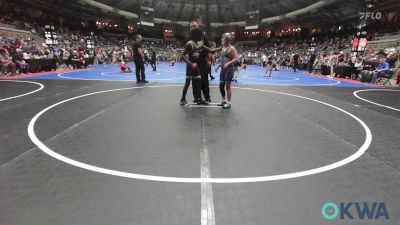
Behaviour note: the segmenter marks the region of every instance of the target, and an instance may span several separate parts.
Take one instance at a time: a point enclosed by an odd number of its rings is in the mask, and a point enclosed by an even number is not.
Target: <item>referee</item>
[[[148,83],[148,82],[145,78],[145,71],[143,57],[143,50],[141,42],[142,42],[142,37],[141,35],[137,35],[135,43],[133,45],[134,61],[136,69],[136,77],[137,83]]]

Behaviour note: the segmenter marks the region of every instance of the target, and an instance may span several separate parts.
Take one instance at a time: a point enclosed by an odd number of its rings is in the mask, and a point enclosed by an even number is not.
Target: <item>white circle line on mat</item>
[[[106,81],[123,82],[136,82],[136,79],[128,80],[118,80],[100,79],[94,79],[82,78],[78,77],[76,78],[65,76],[63,75],[67,73],[72,73],[70,72],[67,72],[63,73],[59,73],[57,76],[61,78],[67,79],[78,80],[95,81]],[[175,78],[160,78],[152,79],[149,81],[162,81],[175,80],[184,79],[187,77],[179,77]],[[110,76],[112,75],[108,75],[106,76]],[[104,76],[106,75],[101,75]],[[120,75],[123,76],[125,75]]]
[[[134,74],[132,73],[124,73],[117,71],[115,72],[101,72],[100,74],[101,76],[110,77],[125,77],[130,74]],[[159,78],[158,79],[159,75],[155,75],[149,74],[151,75],[146,75],[147,78],[158,77],[150,80],[158,81],[169,80],[178,80],[186,78],[185,76],[180,77],[166,78]],[[108,73],[115,73],[113,74],[120,73],[117,75],[111,75]]]
[[[270,77],[271,78],[267,77],[262,78],[256,77],[251,77],[244,75],[240,77],[242,77],[242,78],[250,80],[254,80],[271,81],[277,82],[288,81],[298,81],[301,79],[296,77],[292,77],[286,76],[289,78],[294,78],[292,79],[273,79],[275,78],[279,78],[280,76],[278,75]]]
[[[316,83],[318,84],[313,83],[309,84],[304,83],[304,84],[298,83],[300,84],[288,84],[270,83],[266,82],[264,83],[254,82],[240,81],[240,83],[245,84],[267,85],[282,86],[323,86],[338,85],[342,82],[338,81],[334,82],[336,83],[320,84]],[[63,76],[64,74],[69,73],[75,72],[76,71],[73,71],[69,72],[59,73],[57,76],[61,78],[75,80],[97,81],[102,81],[121,82],[136,82],[136,80],[115,80],[101,79],[97,79],[79,78],[81,77],[75,78],[73,77]],[[168,80],[170,79],[153,79],[149,81],[159,81]],[[182,77],[178,78],[174,78],[170,80],[173,80],[184,79],[187,77]],[[220,80],[217,77],[216,81]]]
[[[400,92],[400,90],[381,89],[363,89],[365,90],[360,90],[353,92],[353,95],[357,98],[361,100],[378,106],[387,108],[395,111],[399,111],[400,113],[400,109],[393,107],[377,103],[366,99],[359,96],[358,93],[363,92],[380,91],[396,92]],[[399,96],[400,98],[400,95]]]
[[[354,115],[338,107],[322,101],[302,96],[287,93],[268,90],[251,88],[240,88],[236,87],[235,89],[264,92],[295,97],[311,101],[325,105],[344,113],[356,120],[363,128],[365,132],[365,140],[361,147],[353,154],[344,159],[328,165],[312,169],[290,173],[274,175],[254,177],[224,178],[195,178],[173,177],[157,176],[131,173],[104,168],[87,164],[64,156],[52,150],[39,140],[35,133],[35,123],[44,113],[51,109],[64,103],[88,96],[105,93],[135,89],[154,88],[181,87],[181,85],[162,85],[160,86],[153,86],[135,87],[115,89],[94,92],[78,96],[61,101],[45,108],[33,117],[28,126],[28,134],[33,143],[40,149],[48,155],[73,166],[92,171],[105,174],[122,177],[145,180],[169,182],[192,183],[238,183],[261,182],[281,180],[296,178],[317,174],[338,168],[348,164],[359,158],[366,152],[370,145],[372,140],[372,135],[368,126],[360,119]]]
[[[0,98],[0,102],[9,100],[18,98],[29,95],[33,94],[44,89],[44,85],[40,83],[36,82],[28,81],[10,80],[0,80],[0,82],[10,82],[23,83],[27,83],[34,84],[39,86],[39,88],[33,91],[23,94],[15,96],[5,98],[1,99]]]
[[[263,85],[280,86],[324,86],[337,85],[341,83],[340,81],[336,81],[335,83],[325,84],[318,84],[312,83],[308,84],[306,83],[288,84],[270,83],[264,82],[266,83],[253,82],[243,81],[239,81],[240,83],[245,84],[250,84]]]

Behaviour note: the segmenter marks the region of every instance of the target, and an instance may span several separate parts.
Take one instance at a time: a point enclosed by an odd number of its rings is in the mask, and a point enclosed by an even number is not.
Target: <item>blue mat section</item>
[[[273,71],[271,78],[264,76],[266,70],[259,66],[248,66],[246,70],[242,70],[238,79],[238,84],[267,85],[282,85],[317,86],[332,86],[355,87],[368,87],[370,85],[351,82],[335,80],[323,77],[308,76],[305,71],[299,71],[295,73],[291,70],[287,70]],[[77,71],[31,77],[26,79],[46,79],[69,80],[91,80],[114,81],[136,81],[135,73],[124,73],[120,72],[118,65],[95,65],[91,70],[83,71]],[[182,63],[179,63],[172,67],[167,63],[162,63],[157,65],[157,72],[152,71],[151,65],[146,67],[146,79],[152,82],[171,83],[184,83],[186,72],[186,65]],[[210,82],[213,84],[219,84],[219,72],[215,74],[215,68],[213,65],[212,72],[216,79]],[[128,64],[134,72],[135,65],[131,63]]]

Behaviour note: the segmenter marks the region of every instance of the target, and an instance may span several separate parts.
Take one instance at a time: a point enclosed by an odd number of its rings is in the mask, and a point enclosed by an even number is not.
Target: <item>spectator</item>
[[[23,54],[23,50],[21,49],[16,49],[16,53],[15,51],[12,55],[13,62],[16,64],[16,69],[19,70],[19,73],[25,74],[29,72],[29,65],[24,59]]]
[[[267,60],[267,56],[264,54],[263,53],[261,58],[262,60],[262,65],[264,69],[266,66]]]
[[[387,60],[385,58],[381,58],[377,67],[377,68],[373,74],[372,79],[372,83],[376,83],[377,79],[383,77],[387,76],[390,72],[389,63],[385,61]]]
[[[363,63],[363,69],[360,74],[359,76],[359,80],[362,82],[371,82],[372,80],[373,74],[377,65],[377,60],[376,58],[372,58],[370,59],[366,59]]]
[[[312,53],[310,56],[307,67],[308,69],[309,74],[311,74],[313,71],[313,66],[316,60],[316,56],[315,53]]]
[[[78,55],[78,52],[77,51],[73,51],[71,55],[70,53],[69,60],[70,64],[72,65],[74,69],[78,69],[82,68],[83,63],[82,62]]]
[[[1,71],[2,75],[7,75],[7,70],[9,70],[12,76],[16,75],[16,66],[14,62],[13,64],[12,58],[9,54],[7,50],[3,48],[0,48],[0,59]]]
[[[358,56],[355,60],[354,65],[352,69],[352,74],[353,74],[355,75],[351,78],[356,79],[358,77],[361,72],[363,68],[362,59],[359,57]]]

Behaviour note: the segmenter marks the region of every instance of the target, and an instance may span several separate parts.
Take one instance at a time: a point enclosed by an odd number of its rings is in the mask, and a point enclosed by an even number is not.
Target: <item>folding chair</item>
[[[376,82],[377,84],[381,84],[385,86],[392,86],[392,85],[390,81],[395,75],[395,71],[394,69],[390,69],[390,72],[386,75],[378,78]]]

